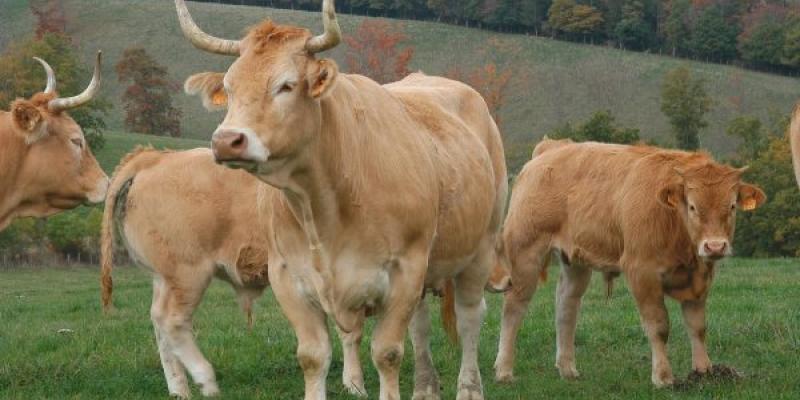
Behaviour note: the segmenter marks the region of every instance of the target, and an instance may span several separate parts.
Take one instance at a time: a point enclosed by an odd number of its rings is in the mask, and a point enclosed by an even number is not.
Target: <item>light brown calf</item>
[[[48,79],[46,89],[27,100],[19,99],[12,102],[10,112],[0,111],[0,230],[4,230],[16,217],[46,217],[78,206],[85,203],[98,203],[104,200],[109,179],[100,167],[85,140],[81,127],[67,114],[67,110],[83,105],[92,99],[99,89],[101,56],[98,52],[92,81],[84,92],[74,97],[59,98],[56,89],[57,82],[52,68],[43,60],[36,59],[46,70]]]
[[[585,143],[554,146],[547,141],[539,146],[551,147],[528,162],[516,181],[503,233],[504,256],[511,268],[512,289],[506,293],[499,350],[495,366],[497,380],[512,380],[516,337],[530,300],[537,286],[538,277],[551,251],[556,251],[563,262],[557,292],[557,345],[556,366],[564,378],[577,378],[574,350],[575,329],[581,298],[589,284],[592,268],[610,275],[621,273],[625,276],[636,300],[644,328],[652,346],[652,381],[656,386],[672,385],[674,377],[665,351],[670,326],[663,298],[668,295],[681,303],[685,322],[691,341],[694,370],[704,375],[712,366],[705,347],[705,304],[718,260],[731,253],[737,206],[745,210],[755,209],[766,200],[760,188],[741,182],[742,170],[718,164],[706,154],[666,150],[650,147]]]
[[[192,331],[192,316],[213,276],[229,282],[234,289],[251,325],[251,305],[269,284],[267,243],[268,227],[262,225],[257,204],[262,191],[275,191],[249,174],[216,165],[210,150],[202,149],[180,152],[168,152],[140,149],[125,157],[114,174],[104,212],[102,247],[102,269],[103,305],[107,308],[111,303],[114,232],[118,232],[131,257],[136,263],[152,272],[154,293],[151,314],[160,355],[170,394],[184,399],[190,395],[185,368],[202,388],[203,395],[213,395],[219,392],[214,371],[195,343]],[[343,379],[348,390],[355,394],[364,394],[363,378],[358,358],[358,349],[361,337],[360,330],[342,337],[345,359]]]

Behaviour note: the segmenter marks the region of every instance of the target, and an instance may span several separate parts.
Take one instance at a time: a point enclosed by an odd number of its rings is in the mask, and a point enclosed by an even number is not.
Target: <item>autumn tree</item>
[[[58,93],[67,96],[75,95],[83,91],[91,78],[91,73],[87,68],[91,63],[81,58],[67,37],[59,34],[46,33],[39,39],[33,39],[12,43],[0,57],[0,110],[7,110],[11,102],[18,97],[28,97],[45,89],[46,75],[42,67],[31,58],[35,56],[46,60],[53,68],[57,77]],[[102,147],[104,142],[103,135],[106,125],[104,118],[111,108],[111,104],[100,96],[80,107],[69,111],[70,116],[82,127],[87,141],[94,151]]]
[[[491,61],[486,64],[470,70],[465,70],[458,67],[451,68],[445,75],[449,78],[463,82],[469,85],[481,94],[485,101],[489,110],[497,125],[500,126],[501,122],[500,112],[504,105],[512,74],[512,68],[499,66],[494,62]]]
[[[351,36],[347,36],[343,39],[347,45],[346,62],[349,72],[367,76],[381,83],[393,82],[403,78],[409,73],[409,65],[414,53],[414,48],[410,46],[401,48],[402,43],[409,41],[400,25],[394,25],[384,20],[365,19],[359,26],[355,34]]]
[[[183,113],[173,105],[172,94],[178,90],[178,85],[169,80],[167,68],[161,65],[146,52],[143,47],[127,48],[115,68],[120,83],[129,84],[122,97],[126,112],[125,124],[128,129],[133,132],[158,135],[180,136],[180,119]]]
[[[63,5],[61,0],[31,0],[29,5],[32,13],[36,18],[36,26],[35,35],[37,39],[41,39],[46,33],[53,33],[64,34],[66,27],[66,17]]]
[[[703,80],[699,78],[695,79],[687,68],[679,67],[666,73],[662,86],[661,100],[661,110],[667,116],[672,127],[676,146],[686,150],[697,150],[700,145],[699,134],[708,124],[705,118],[706,113],[711,110],[712,101],[706,92]]]
[[[595,33],[601,28],[604,23],[604,19],[602,13],[592,5],[578,4],[573,0],[555,0],[550,7],[548,13],[548,23],[554,31],[575,35],[589,35]]]

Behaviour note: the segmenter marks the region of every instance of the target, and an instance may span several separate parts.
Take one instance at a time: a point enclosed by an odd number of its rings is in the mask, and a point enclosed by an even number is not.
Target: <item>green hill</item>
[[[710,126],[702,139],[703,145],[720,154],[734,150],[736,143],[723,133],[731,118],[743,114],[754,114],[764,119],[787,114],[800,95],[800,80],[744,70],[733,67],[687,61],[656,55],[621,51],[602,47],[581,45],[522,35],[508,35],[430,22],[401,21],[415,48],[412,67],[433,74],[441,74],[454,67],[471,68],[485,64],[487,41],[491,39],[493,46],[513,48],[514,63],[526,78],[514,82],[502,115],[504,135],[513,140],[538,138],[555,127],[569,121],[582,121],[595,111],[609,109],[624,125],[640,128],[645,137],[668,135],[669,125],[660,110],[660,84],[665,71],[683,64],[706,80],[708,89],[716,101],[709,117]],[[123,0],[65,0],[68,17],[68,33],[74,38],[88,63],[95,51],[100,48],[107,54],[103,94],[116,103],[109,122],[113,129],[122,130],[123,110],[118,101],[124,87],[117,83],[112,67],[126,47],[143,46],[161,62],[166,65],[175,81],[181,82],[192,73],[211,70],[223,71],[232,58],[207,54],[193,49],[180,33],[172,1],[140,0],[134,2]],[[281,23],[308,27],[317,33],[322,27],[319,13],[200,3],[191,3],[190,7],[199,24],[208,31],[220,36],[232,38],[240,37],[245,28],[265,18],[272,18]],[[0,44],[30,34],[33,20],[25,0],[0,0]],[[221,114],[208,114],[198,100],[178,93],[177,104],[184,112],[183,127],[185,136],[207,139],[221,118]],[[345,33],[352,33],[363,17],[341,15],[341,23]],[[344,45],[329,53],[343,65]]]
[[[107,132],[105,136],[106,140],[105,146],[101,150],[96,152],[96,157],[104,170],[110,175],[123,156],[138,146],[150,146],[160,149],[167,149],[178,150],[202,147],[209,147],[208,141],[204,140],[161,137],[154,136],[115,132]]]

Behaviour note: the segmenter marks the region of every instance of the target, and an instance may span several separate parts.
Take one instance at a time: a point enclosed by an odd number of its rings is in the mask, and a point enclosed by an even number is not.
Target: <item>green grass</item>
[[[721,267],[709,304],[709,351],[714,361],[737,367],[746,376],[738,381],[710,382],[687,389],[656,390],[650,384],[649,347],[639,323],[634,303],[624,285],[619,285],[610,301],[605,301],[601,278],[595,280],[586,296],[577,334],[578,367],[583,377],[574,382],[562,381],[553,367],[555,342],[553,300],[556,275],[539,290],[522,328],[516,369],[518,381],[511,385],[494,384],[492,370],[499,329],[501,297],[488,295],[489,307],[481,338],[480,361],[487,399],[605,398],[706,399],[790,399],[800,393],[797,369],[800,358],[800,271],[797,260],[759,260],[733,259]],[[137,399],[165,398],[166,389],[148,315],[151,292],[147,271],[119,267],[115,272],[115,301],[118,311],[107,317],[100,312],[97,272],[94,268],[56,269],[0,270],[0,355],[0,399],[101,399],[114,398]],[[271,399],[302,398],[302,374],[294,358],[296,342],[292,331],[269,291],[257,305],[255,329],[249,333],[229,287],[219,281],[211,287],[195,318],[195,331],[200,347],[215,367],[224,399]],[[434,313],[433,357],[442,378],[445,399],[453,399],[458,371],[458,348],[447,343],[438,324],[438,313]],[[690,351],[676,304],[670,304],[672,327],[670,354],[676,376],[686,376],[690,368]],[[341,351],[337,344],[328,381],[328,391],[331,399],[348,399],[340,382]],[[407,343],[401,379],[403,399],[410,396],[412,381],[411,348]],[[378,392],[377,374],[369,361],[366,342],[362,347],[368,391],[374,399]],[[74,333],[58,334],[61,328],[73,329]]]
[[[416,50],[412,67],[433,74],[441,74],[456,66],[468,69],[487,63],[487,40],[494,39],[496,45],[515,49],[511,61],[527,80],[514,82],[502,116],[506,136],[520,141],[537,138],[568,121],[582,121],[595,111],[608,109],[626,125],[640,128],[646,137],[666,136],[669,131],[668,123],[660,110],[660,88],[662,77],[667,70],[684,65],[706,80],[709,92],[716,102],[709,118],[710,125],[702,139],[703,145],[718,153],[727,153],[734,149],[737,142],[726,137],[723,131],[731,119],[742,114],[754,114],[765,119],[775,115],[787,115],[800,94],[800,80],[743,70],[733,67],[686,61],[663,56],[576,44],[522,35],[510,35],[429,22],[403,21],[404,28]],[[124,87],[117,82],[114,67],[124,49],[131,46],[143,46],[169,69],[172,79],[180,83],[193,73],[210,70],[222,71],[231,63],[232,58],[211,55],[194,49],[180,34],[173,2],[162,0],[139,0],[134,3],[127,0],[72,0],[64,2],[69,18],[68,33],[74,37],[87,63],[98,48],[106,53],[105,77],[101,92],[116,104],[108,122],[113,129],[123,129],[124,111],[119,102]],[[308,27],[317,33],[322,27],[319,13],[239,6],[191,3],[190,7],[198,23],[210,33],[229,38],[240,38],[244,29],[269,16],[281,23]],[[203,110],[198,99],[178,93],[177,104],[184,112],[183,127],[186,136],[207,139],[221,117],[219,113],[211,114]],[[26,0],[0,0],[2,36],[17,39],[29,34],[33,26]],[[363,17],[341,15],[341,24],[346,34],[352,34]],[[335,57],[344,68],[344,45],[325,55]],[[734,107],[731,100],[741,96],[741,108]]]
[[[104,147],[99,151],[95,155],[104,170],[110,174],[119,162],[122,157],[138,146],[152,146],[156,148],[177,150],[201,147],[209,147],[209,142],[205,140],[176,138],[117,132],[106,132],[105,135],[106,142]]]

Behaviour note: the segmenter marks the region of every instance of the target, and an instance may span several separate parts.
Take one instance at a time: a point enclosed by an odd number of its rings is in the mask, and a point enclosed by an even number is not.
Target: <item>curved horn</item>
[[[53,93],[56,91],[57,84],[55,75],[53,70],[51,66],[47,62],[42,59],[38,57],[33,57],[33,59],[40,63],[46,71],[47,77],[47,83],[45,88],[44,93],[48,94]]]
[[[48,104],[48,109],[53,112],[56,112],[73,108],[83,105],[92,99],[98,91],[101,78],[101,71],[102,51],[98,51],[97,53],[93,76],[87,88],[81,93],[75,96],[66,98],[58,98],[51,100]]]
[[[240,41],[225,40],[207,34],[198,27],[193,20],[189,12],[184,0],[175,0],[175,3],[181,28],[185,36],[193,45],[199,49],[216,54],[236,56],[240,55]]]
[[[316,36],[310,39],[306,44],[306,50],[310,53],[317,53],[336,47],[341,41],[342,35],[340,27],[337,20],[335,11],[334,0],[323,0],[322,10],[323,16],[323,21],[325,32],[321,35]]]

